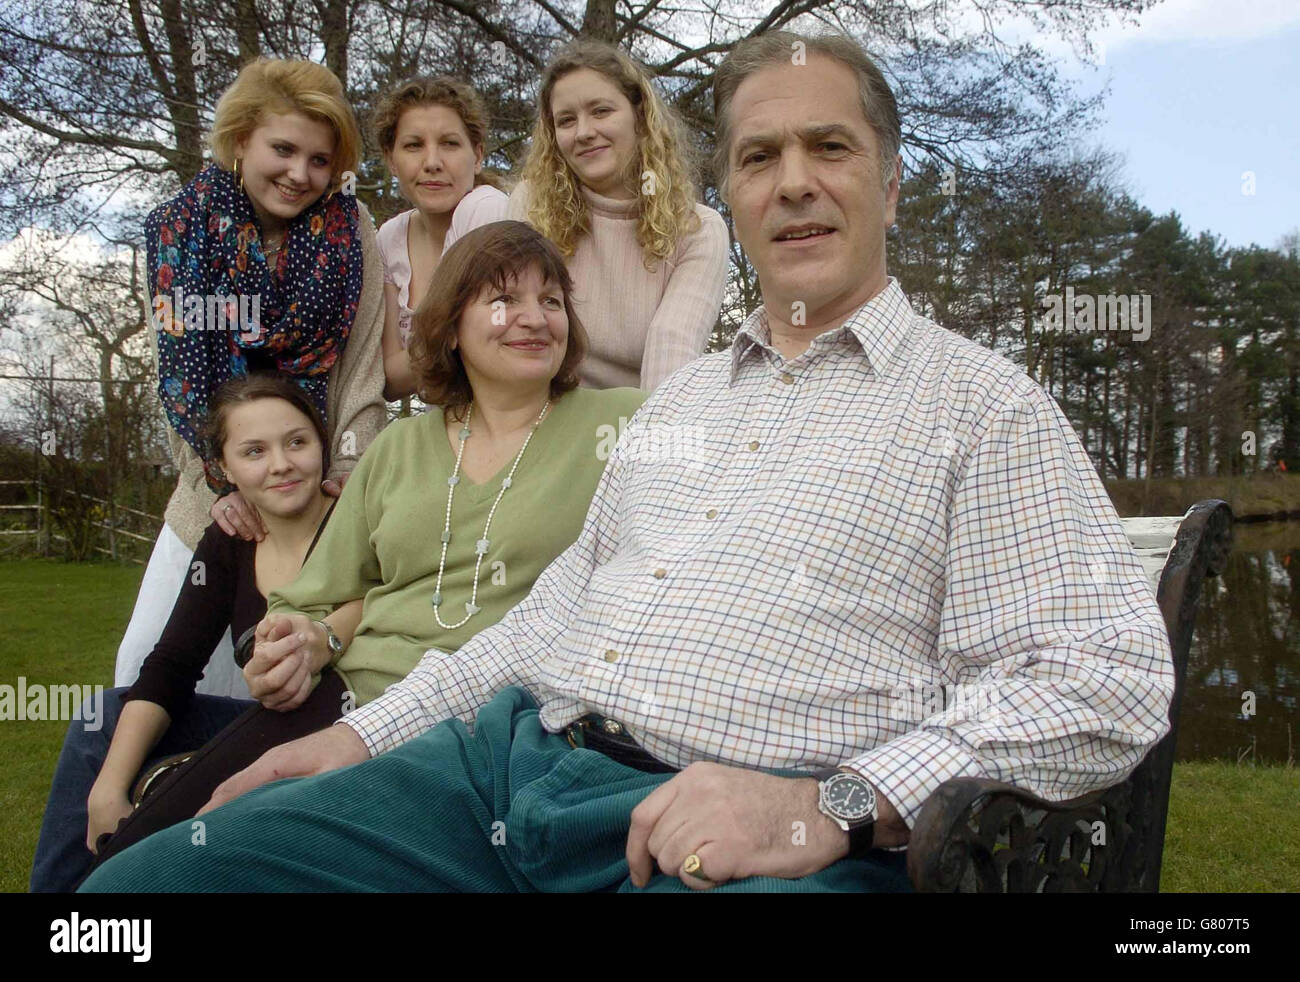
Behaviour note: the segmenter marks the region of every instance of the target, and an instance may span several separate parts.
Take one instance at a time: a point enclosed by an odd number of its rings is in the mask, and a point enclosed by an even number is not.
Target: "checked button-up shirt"
[[[476,711],[507,685],[524,685],[537,699],[543,726],[554,732],[589,711],[615,717],[654,756],[679,768],[699,759],[752,768],[851,767],[872,782],[911,826],[924,800],[947,778],[971,775],[1003,780],[1055,801],[1121,781],[1167,730],[1173,675],[1167,634],[1150,586],[1085,450],[1055,402],[1011,362],[915,314],[893,278],[882,292],[790,361],[773,349],[762,308],[745,321],[729,351],[702,357],[673,374],[634,415],[610,456],[579,539],[545,570],[526,599],[454,653],[431,649],[407,678],[344,719],[376,755],[453,716],[471,723]]]

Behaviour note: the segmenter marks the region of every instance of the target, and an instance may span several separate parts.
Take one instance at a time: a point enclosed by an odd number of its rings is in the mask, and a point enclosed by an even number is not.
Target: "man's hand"
[[[780,777],[746,769],[702,762],[691,765],[646,797],[633,811],[626,849],[632,883],[643,888],[653,875],[655,860],[664,875],[677,876],[689,887],[703,890],[721,882],[758,875],[795,879],[821,870],[849,854],[849,835],[818,809],[819,791],[817,779]],[[879,847],[905,844],[907,828],[890,804],[877,794],[879,817],[875,842]],[[693,875],[683,866],[689,854],[698,857],[700,867]]]
[[[330,655],[324,629],[303,614],[265,616],[256,627],[253,655],[242,670],[251,695],[266,708],[284,712],[298,708],[312,692],[312,678],[330,663]]]
[[[360,736],[346,724],[335,724],[325,729],[269,750],[250,766],[232,776],[216,788],[211,798],[196,814],[201,815],[220,806],[261,785],[286,778],[312,776],[368,760],[370,755]]]

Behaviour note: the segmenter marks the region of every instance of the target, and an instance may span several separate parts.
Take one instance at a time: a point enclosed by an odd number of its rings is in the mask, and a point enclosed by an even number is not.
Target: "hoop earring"
[[[242,193],[244,190],[244,183],[240,166],[241,158],[235,158],[234,165],[234,174],[238,179],[239,189]]]

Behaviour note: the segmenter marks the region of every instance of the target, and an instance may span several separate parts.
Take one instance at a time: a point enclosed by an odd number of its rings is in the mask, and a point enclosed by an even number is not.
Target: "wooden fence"
[[[123,559],[143,566],[148,560],[125,554],[118,547],[121,539],[145,543],[151,548],[163,523],[163,517],[117,504],[109,500],[76,492],[68,492],[79,498],[107,506],[108,513],[107,520],[91,523],[103,533],[103,544],[94,546],[94,551],[115,559]],[[37,550],[48,557],[52,541],[68,542],[67,537],[54,531],[48,511],[48,494],[43,481],[29,480],[0,480],[0,487],[15,486],[36,487],[36,503],[16,504],[0,504],[0,515],[17,512],[34,513],[34,521],[25,522],[26,528],[0,528],[0,536],[37,536]],[[152,530],[151,534],[141,534],[122,526],[133,518],[141,519],[148,523],[145,527]]]

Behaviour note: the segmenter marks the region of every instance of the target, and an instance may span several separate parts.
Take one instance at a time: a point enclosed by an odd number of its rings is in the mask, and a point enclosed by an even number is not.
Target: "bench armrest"
[[[947,781],[926,800],[915,822],[908,851],[908,873],[916,890],[924,892],[1092,892],[1107,888],[1112,857],[1123,857],[1134,833],[1127,820],[1132,798],[1127,783],[1061,802],[1050,802],[1003,782],[976,778],[958,778]]]
[[[1123,783],[1064,802],[1048,802],[1014,786],[986,779],[958,778],[945,782],[925,801],[914,825],[908,851],[908,874],[918,892],[1158,891],[1174,751],[1191,634],[1203,581],[1221,572],[1232,545],[1232,512],[1223,500],[1205,500],[1191,507],[1181,522],[1158,583],[1157,598],[1169,634],[1176,686],[1170,710],[1171,729]]]

